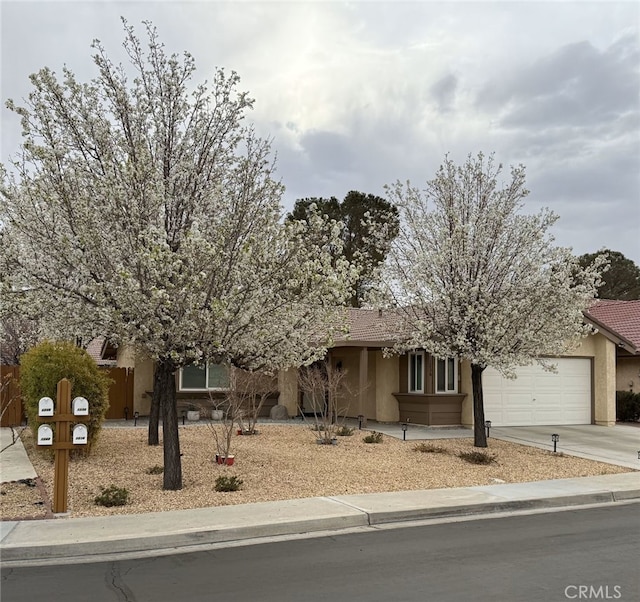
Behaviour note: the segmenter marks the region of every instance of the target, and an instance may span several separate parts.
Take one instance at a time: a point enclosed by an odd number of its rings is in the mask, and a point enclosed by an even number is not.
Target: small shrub
[[[163,474],[164,469],[163,466],[159,465],[155,465],[146,469],[146,473],[152,475],[156,475]]]
[[[230,492],[239,490],[242,484],[243,484],[243,480],[235,476],[220,476],[216,478],[215,485],[215,490],[219,492]]]
[[[640,421],[640,393],[635,393],[631,391],[616,391],[616,412],[617,420],[623,422],[635,422]]]
[[[95,504],[106,507],[123,506],[127,504],[129,497],[129,493],[127,489],[118,487],[114,485],[111,485],[107,488],[101,488],[101,493],[97,496],[94,499]]]
[[[342,426],[336,430],[336,435],[339,436],[352,436],[354,432],[354,429],[350,427],[346,426]]]
[[[463,452],[458,453],[458,457],[470,463],[478,465],[486,465],[494,463],[497,457],[486,452],[477,451]]]
[[[381,443],[383,439],[383,434],[379,432],[373,431],[372,433],[364,437],[363,438],[363,442],[368,443]]]
[[[57,384],[62,378],[70,379],[72,399],[78,396],[84,397],[89,401],[88,443],[72,450],[72,456],[88,455],[97,437],[109,406],[108,395],[109,387],[113,381],[104,374],[85,350],[77,347],[73,343],[44,341],[21,356],[20,388],[29,424],[35,439],[40,424],[38,420],[38,403],[40,398],[47,396],[56,400]]]
[[[415,445],[413,449],[418,452],[425,453],[440,453],[438,454],[448,453],[446,448],[441,446],[433,445],[435,444],[421,442],[421,443]]]

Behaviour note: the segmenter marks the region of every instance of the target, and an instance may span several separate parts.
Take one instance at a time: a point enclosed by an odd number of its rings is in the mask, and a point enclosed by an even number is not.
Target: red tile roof
[[[593,305],[585,313],[586,319],[592,319],[596,327],[600,326],[605,328],[625,342],[629,344],[634,348],[633,353],[640,354],[640,300],[625,301],[613,300],[600,300]]]
[[[97,337],[90,341],[86,348],[87,353],[94,359],[99,366],[111,366],[116,364],[116,361],[111,359],[103,359],[103,352],[105,341],[105,337]]]

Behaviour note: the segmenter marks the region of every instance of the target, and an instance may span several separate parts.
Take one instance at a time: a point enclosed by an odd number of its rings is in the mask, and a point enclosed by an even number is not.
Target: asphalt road
[[[467,601],[518,602],[582,600],[590,599],[640,601],[640,503],[595,508],[369,531],[325,537],[285,541],[152,558],[101,563],[6,569],[1,570],[1,602],[37,601],[96,602],[279,601],[415,601],[458,602]]]

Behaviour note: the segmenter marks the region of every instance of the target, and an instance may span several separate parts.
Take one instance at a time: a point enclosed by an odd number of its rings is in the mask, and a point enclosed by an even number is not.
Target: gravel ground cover
[[[147,432],[145,428],[103,428],[91,457],[72,460],[69,473],[69,513],[74,517],[152,512],[309,497],[422,489],[459,487],[587,476],[628,472],[625,468],[563,455],[490,438],[487,452],[496,458],[490,465],[473,465],[457,456],[461,452],[474,450],[472,439],[442,439],[425,443],[441,448],[439,453],[416,452],[417,442],[401,441],[387,436],[378,444],[363,443],[364,431],[355,431],[352,437],[340,437],[336,446],[317,445],[315,434],[305,425],[259,425],[259,434],[252,436],[233,436],[231,453],[235,454],[235,464],[229,467],[214,464],[215,448],[211,432],[206,425],[180,427],[183,477],[183,489],[179,491],[162,491],[162,474],[149,474],[150,469],[163,464],[162,446],[151,447],[146,444]],[[49,517],[54,474],[52,457],[35,449],[32,435],[26,431],[23,436],[24,445],[39,477],[35,483],[5,483],[0,488],[1,520]],[[95,504],[94,499],[102,489],[111,485],[127,488],[131,500],[126,506],[107,508]],[[215,492],[215,478],[221,475],[234,475],[243,480],[242,488],[236,492]]]

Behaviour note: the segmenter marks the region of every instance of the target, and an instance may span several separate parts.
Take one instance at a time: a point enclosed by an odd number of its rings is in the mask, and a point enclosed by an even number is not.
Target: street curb
[[[321,519],[296,520],[288,523],[257,525],[246,527],[232,526],[228,528],[204,528],[199,531],[177,532],[153,536],[88,541],[75,543],[26,546],[14,545],[0,545],[2,563],[32,560],[58,559],[74,557],[83,558],[94,556],[158,550],[224,543],[249,539],[283,536],[327,530],[337,530],[367,526],[366,515],[346,516]]]
[[[544,509],[551,509],[563,507],[596,504],[611,503],[616,501],[611,492],[601,493],[522,500],[482,503],[441,508],[429,508],[390,512],[374,512],[369,515],[369,525],[387,524],[397,522],[423,520],[442,518],[468,516],[479,514],[490,514],[514,511]],[[640,498],[640,490],[635,496],[627,499]]]
[[[56,560],[67,560],[76,559],[84,561],[98,556],[166,550],[172,548],[185,550],[190,547],[235,542],[246,540],[292,535],[300,535],[412,521],[448,518],[526,510],[547,509],[622,502],[640,499],[640,489],[624,489],[619,491],[598,491],[581,494],[510,500],[495,500],[477,503],[455,505],[444,507],[415,507],[402,510],[371,510],[349,503],[349,496],[341,497],[316,498],[318,502],[334,502],[343,506],[345,511],[331,516],[260,523],[247,526],[205,527],[155,535],[124,537],[106,539],[97,537],[93,540],[43,545],[1,544],[0,548],[3,566],[8,566],[12,563],[29,562],[39,562],[54,564]],[[15,530],[16,525],[11,525],[8,534]]]

